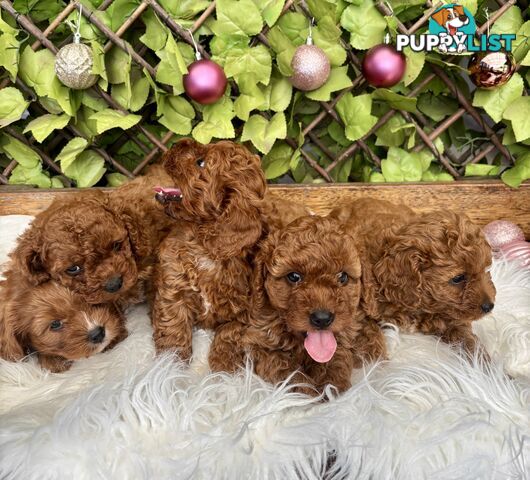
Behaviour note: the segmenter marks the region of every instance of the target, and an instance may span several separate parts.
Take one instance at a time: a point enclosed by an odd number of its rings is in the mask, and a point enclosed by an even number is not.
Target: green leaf
[[[18,71],[19,53],[19,48],[20,44],[14,35],[10,33],[3,33],[0,37],[0,66],[4,68],[9,72],[11,81],[14,83]]]
[[[262,166],[267,180],[274,179],[283,175],[289,171],[291,167],[291,163],[294,151],[290,146],[283,142],[278,142],[270,151],[270,152],[262,158]]]
[[[30,16],[33,22],[37,23],[55,18],[64,8],[64,3],[60,0],[15,0],[13,3],[13,8],[19,13]]]
[[[516,160],[514,167],[504,172],[501,177],[504,182],[510,186],[514,188],[519,187],[522,182],[526,180],[530,179],[530,153],[527,153]]]
[[[128,114],[124,114],[118,111],[109,108],[95,113],[90,116],[88,120],[94,120],[96,123],[96,130],[98,134],[102,133],[113,128],[119,128],[126,130],[137,124],[142,118],[140,115]]]
[[[341,66],[346,60],[346,51],[340,44],[340,39],[342,32],[331,17],[323,17],[313,29],[313,34],[314,44],[321,48],[325,53],[329,60],[332,67]]]
[[[114,0],[106,10],[106,12],[110,20],[110,27],[113,31],[117,31],[130,16],[133,12],[138,6],[140,2],[137,0]]]
[[[384,124],[377,130],[376,135],[377,136],[376,145],[389,146],[398,147],[402,145],[405,140],[405,131],[401,127],[407,125],[406,120],[400,115],[394,115]]]
[[[511,6],[497,19],[491,28],[490,33],[493,34],[513,34],[517,32],[523,23],[523,19],[520,7],[515,6]]]
[[[186,135],[190,133],[192,129],[192,121],[195,117],[195,111],[192,105],[188,101],[181,97],[175,96],[166,96],[162,104],[161,111],[162,115],[158,122],[165,126],[174,133],[182,135]]]
[[[434,95],[431,93],[423,93],[418,97],[417,107],[421,112],[437,122],[454,113],[458,110],[459,106],[458,102],[454,98],[443,95]]]
[[[284,5],[284,0],[253,0],[255,4],[260,10],[262,16],[267,25],[271,27],[275,24],[279,17],[281,13],[282,9]]]
[[[71,117],[65,114],[59,115],[45,114],[31,121],[26,127],[23,132],[24,133],[31,131],[35,139],[40,143],[44,141],[49,136],[53,130],[62,129],[69,123]]]
[[[517,62],[521,62],[527,56],[530,49],[530,21],[527,21],[518,29],[516,38],[512,44],[512,53],[514,57]]]
[[[404,49],[404,53],[407,57],[405,74],[403,80],[405,86],[407,86],[415,80],[421,72],[424,66],[425,62],[425,52],[414,52],[408,47]]]
[[[212,138],[235,138],[235,132],[232,124],[231,119],[235,116],[233,102],[226,96],[214,104],[205,106],[203,112],[203,121],[198,124],[193,130],[192,134],[195,139],[201,143],[206,144],[210,142]]]
[[[376,117],[371,115],[372,97],[368,94],[359,95],[354,97],[350,92],[341,98],[337,103],[336,108],[346,127],[345,132],[347,138],[353,142],[361,138],[374,126],[377,121]]]
[[[41,164],[41,159],[37,153],[33,151],[33,149],[24,143],[7,134],[0,135],[0,149],[10,158],[26,169],[34,169],[37,165]]]
[[[109,187],[118,187],[127,182],[129,179],[128,177],[120,173],[112,173],[106,175],[106,179]]]
[[[2,19],[2,14],[0,10],[0,32],[5,33],[11,34],[11,35],[15,36],[17,35],[19,31],[11,26]]]
[[[153,51],[157,51],[163,49],[167,42],[168,30],[162,23],[152,9],[148,8],[142,15],[141,18],[146,28],[145,33],[138,39]]]
[[[251,80],[244,78],[239,81],[240,93],[234,103],[235,114],[242,120],[247,121],[252,110],[257,109],[261,107],[268,108],[268,102],[262,87],[262,89]]]
[[[87,188],[96,184],[103,176],[106,171],[104,159],[100,154],[92,150],[85,150],[79,154],[75,160],[69,165],[68,169],[63,171],[67,176],[75,180],[78,188]]]
[[[179,47],[171,34],[168,34],[165,48],[156,52],[157,55],[161,60],[157,67],[156,74],[156,80],[174,87],[174,94],[181,94],[184,90],[182,80],[183,75],[187,73],[188,71],[185,60]]]
[[[344,133],[344,128],[337,122],[333,120],[329,125],[327,130],[331,138],[339,145],[344,147],[349,146],[351,142],[347,139]]]
[[[267,90],[269,94],[269,109],[275,112],[285,111],[291,102],[292,92],[292,85],[289,80],[281,75],[276,70],[276,73],[272,75],[270,84]]]
[[[93,57],[93,62],[92,73],[101,76],[108,83],[108,78],[106,70],[105,59],[105,53],[102,45],[95,41],[91,42]]]
[[[123,108],[135,112],[141,109],[147,101],[149,95],[150,87],[149,80],[145,77],[141,76],[133,80],[128,89],[127,87],[127,83],[120,84],[112,86],[111,94],[112,98],[118,102]]]
[[[285,33],[277,25],[268,32],[267,37],[273,51],[276,52],[276,61],[279,69],[282,74],[287,77],[292,75],[291,63],[296,47]]]
[[[21,119],[22,115],[30,103],[24,100],[24,98],[21,92],[17,89],[13,87],[5,87],[0,90],[0,129],[12,123]]]
[[[378,88],[372,94],[373,99],[378,100],[382,100],[389,104],[392,108],[407,111],[412,113],[416,112],[416,105],[417,99],[414,97],[408,97],[394,92],[388,89]]]
[[[511,121],[512,126],[517,142],[521,142],[530,137],[530,97],[524,96],[513,101],[505,110],[503,114],[503,118]]]
[[[439,181],[443,182],[454,181],[454,178],[448,173],[439,165],[431,165],[428,170],[423,173],[421,180],[425,182],[434,182]]]
[[[491,90],[477,89],[474,95],[473,102],[474,106],[482,107],[495,122],[501,121],[504,112],[509,105],[521,97],[524,86],[522,77],[516,72],[513,77],[505,84]]]
[[[345,29],[351,33],[350,43],[355,49],[365,50],[383,42],[387,24],[384,17],[376,8],[373,0],[363,0],[361,5],[351,5],[346,8],[342,14],[341,19],[341,24]]]
[[[131,60],[130,55],[115,45],[108,53],[105,59],[106,71],[109,83],[118,84],[125,83],[126,79],[129,75],[131,66]]]
[[[241,141],[245,141],[250,140],[259,151],[266,154],[270,151],[277,139],[284,139],[287,134],[285,116],[282,112],[278,112],[272,117],[270,121],[260,115],[252,115],[244,126],[241,138]]]
[[[65,188],[65,186],[62,181],[58,176],[56,176],[51,178],[51,188]]]
[[[207,8],[211,2],[208,0],[181,0],[177,1],[173,0],[161,0],[160,3],[171,16],[177,19],[188,20],[192,20],[200,12],[201,12]]]
[[[330,76],[324,85],[313,91],[306,93],[306,97],[316,101],[329,101],[331,97],[331,93],[351,86],[352,82],[348,74],[348,66],[336,67],[331,69]]]
[[[392,182],[413,181],[420,181],[422,177],[424,166],[418,154],[411,153],[396,147],[389,147],[387,158],[381,161],[381,168],[386,181]]]
[[[263,26],[263,20],[259,10],[252,0],[217,0],[216,9],[217,20],[212,24],[211,28],[215,35],[245,35],[249,36],[259,34]]]
[[[500,167],[495,165],[481,164],[468,164],[465,168],[465,176],[479,176],[498,175],[499,171],[500,171]]]
[[[277,23],[279,27],[287,36],[291,42],[298,46],[306,42],[308,30],[308,20],[306,16],[300,12],[289,11],[280,17]]]
[[[59,162],[62,171],[66,174],[69,168],[78,156],[84,151],[88,144],[87,140],[81,137],[75,137],[68,142],[57,156],[54,162]]]
[[[40,164],[30,168],[25,167],[19,164],[13,170],[9,178],[9,184],[13,184],[34,185],[40,188],[51,188],[51,181],[48,175],[42,171],[42,165]]]
[[[260,83],[264,85],[268,85],[270,79],[272,64],[270,53],[266,47],[262,45],[254,47],[235,47],[226,51],[224,57],[215,57],[216,61],[218,58],[228,78],[234,77],[238,83],[243,78],[255,84]]]

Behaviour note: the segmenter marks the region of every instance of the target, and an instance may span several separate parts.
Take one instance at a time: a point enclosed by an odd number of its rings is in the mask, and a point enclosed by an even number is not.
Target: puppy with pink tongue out
[[[308,216],[298,219],[281,229],[273,232],[261,243],[254,262],[252,306],[248,315],[236,321],[230,322],[217,329],[210,351],[210,367],[215,371],[234,371],[245,363],[247,356],[251,359],[256,373],[274,384],[290,378],[300,391],[314,395],[320,394],[327,385],[332,385],[341,393],[350,387],[352,371],[364,362],[386,356],[384,336],[379,327],[364,316],[359,306],[362,288],[360,259],[353,238],[344,232],[337,221],[328,217]]]

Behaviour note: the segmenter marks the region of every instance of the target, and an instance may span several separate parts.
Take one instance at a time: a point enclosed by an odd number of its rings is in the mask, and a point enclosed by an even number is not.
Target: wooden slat
[[[302,203],[316,213],[325,214],[334,206],[342,202],[362,197],[383,199],[398,203],[404,203],[417,210],[448,209],[466,213],[481,226],[495,219],[506,219],[521,225],[528,239],[530,235],[530,183],[525,183],[518,189],[512,189],[497,180],[476,182],[427,183],[415,184],[365,184],[361,183],[325,185],[291,185],[271,186],[270,190],[275,195]],[[60,190],[32,190],[8,187],[0,187],[0,215],[15,214],[33,215],[45,209],[56,196],[67,196],[79,190],[68,189]]]

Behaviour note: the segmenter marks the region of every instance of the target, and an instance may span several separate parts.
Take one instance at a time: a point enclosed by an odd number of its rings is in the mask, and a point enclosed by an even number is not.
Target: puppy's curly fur
[[[220,323],[235,318],[248,308],[250,289],[249,282],[250,268],[248,257],[262,234],[264,224],[261,211],[266,185],[259,159],[244,147],[228,141],[222,141],[215,144],[203,145],[187,138],[177,143],[164,156],[163,165],[182,194],[181,198],[161,199],[169,216],[177,220],[176,227],[161,245],[154,280],[155,291],[152,309],[152,319],[157,350],[176,349],[183,360],[191,356],[192,325],[199,325],[205,328],[213,328]]]
[[[404,329],[437,335],[447,343],[461,343],[469,350],[475,349],[476,339],[472,332],[471,323],[481,317],[494,306],[495,290],[488,269],[491,263],[491,251],[480,229],[466,216],[447,210],[424,213],[417,213],[403,205],[395,205],[385,201],[370,199],[362,199],[337,208],[329,214],[344,223],[349,232],[362,242],[364,283],[363,304],[367,314],[381,322],[393,323]]]
[[[14,277],[22,277],[34,286],[53,280],[82,296],[88,302],[94,304],[117,301],[122,304],[133,303],[142,299],[142,284],[151,275],[155,252],[162,238],[168,233],[171,223],[153,197],[153,186],[169,181],[161,166],[154,166],[146,176],[140,177],[108,194],[98,191],[83,192],[65,200],[60,198],[54,201],[50,207],[35,218],[30,226],[20,237],[16,248],[11,255]]]
[[[0,293],[2,300],[0,307],[0,357],[12,361],[20,360],[30,353],[35,353],[41,366],[53,372],[59,372],[67,370],[75,360],[91,356],[112,347],[127,336],[124,317],[113,304],[99,305],[88,304],[83,298],[64,287],[52,281],[35,286],[19,278],[17,282],[12,280],[13,272],[7,272],[7,280],[0,282]]]
[[[252,310],[238,320],[227,323],[218,328],[210,352],[209,360],[212,370],[232,372],[244,364],[246,355],[252,359],[256,373],[266,380],[274,383],[282,381],[298,370],[292,382],[310,384],[311,388],[301,387],[302,391],[314,395],[331,383],[341,392],[350,387],[353,368],[361,366],[363,361],[386,356],[384,337],[377,325],[365,317],[358,307],[361,294],[361,264],[353,238],[343,232],[339,223],[329,218],[310,216],[300,218],[282,229],[273,232],[260,245],[253,271]],[[338,347],[330,361],[318,364],[303,347],[307,333],[317,330],[310,317],[314,311],[327,311],[335,315],[331,325],[320,329],[333,331]],[[302,278],[294,284],[288,277],[294,271]]]

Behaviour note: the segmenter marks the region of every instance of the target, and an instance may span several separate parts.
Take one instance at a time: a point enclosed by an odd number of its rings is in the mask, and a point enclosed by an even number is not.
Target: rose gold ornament
[[[309,34],[305,45],[298,46],[290,64],[294,74],[289,78],[294,87],[303,91],[312,91],[322,86],[328,80],[330,73],[330,62],[324,51],[313,43],[311,26],[310,22]]]
[[[511,222],[503,220],[499,220],[490,223],[484,227],[483,231],[489,244],[492,248],[494,257],[498,259],[504,259],[516,261],[523,266],[530,266],[530,243],[525,241],[524,233],[517,225]]]

